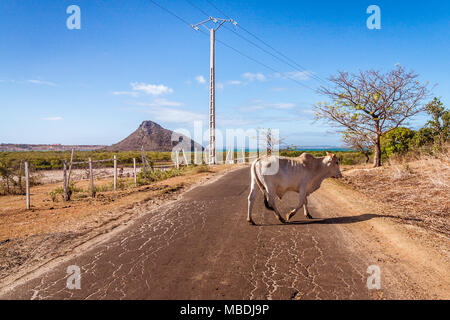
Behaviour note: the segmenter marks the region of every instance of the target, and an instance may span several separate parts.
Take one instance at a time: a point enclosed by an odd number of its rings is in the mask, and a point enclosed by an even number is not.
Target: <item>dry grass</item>
[[[410,223],[414,223],[450,236],[450,160],[449,147],[444,152],[436,157],[424,155],[411,155],[390,160],[383,168],[361,169],[354,169],[344,172],[344,182],[377,201],[389,211]]]

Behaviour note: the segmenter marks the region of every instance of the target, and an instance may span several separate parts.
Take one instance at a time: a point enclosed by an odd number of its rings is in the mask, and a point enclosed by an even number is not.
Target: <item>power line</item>
[[[178,19],[189,26],[191,26],[191,24],[184,19],[179,16],[173,12],[159,4],[153,0],[148,0],[151,2],[155,5]]]
[[[310,72],[304,67],[275,48],[262,39],[239,24],[238,26],[247,33],[274,51],[287,60],[291,62],[292,64],[289,63],[285,62],[295,69],[298,69],[299,68],[303,70],[299,70],[299,71],[305,72],[311,76],[312,78],[325,84],[328,84],[325,80],[318,76]],[[208,0],[206,0],[209,4],[226,17],[229,18],[229,16],[217,7],[212,1]],[[254,43],[237,34],[234,30],[230,30],[245,40],[251,43],[267,53],[268,53],[267,51],[254,44]],[[276,57],[278,60],[283,61],[278,57]],[[293,64],[297,66],[298,67],[294,67],[291,65]],[[270,55],[274,56],[273,54],[269,53]],[[203,10],[202,11],[205,13]]]
[[[226,26],[223,27],[232,32],[244,40],[250,43],[261,50],[282,62],[301,72],[310,73],[305,70],[300,70],[296,67],[290,63],[282,59],[250,40],[244,37],[230,28]],[[218,42],[224,45],[238,53],[255,62],[281,75],[282,73],[251,57],[238,50],[227,44],[217,39],[217,43]],[[203,13],[206,17],[212,17],[208,13],[199,7],[189,0],[186,0],[191,6]],[[316,90],[306,85],[292,77],[285,75],[285,77],[290,79],[302,86],[314,91]],[[224,13],[211,3],[211,2],[207,1],[211,4],[222,14],[229,19],[232,19],[228,15]]]
[[[216,39],[216,41],[227,47],[250,60],[254,61],[255,63],[259,64],[272,71],[279,74],[283,74],[282,73],[271,67],[251,57],[237,49],[227,44],[219,39]],[[292,77],[286,76],[285,74],[285,77],[295,82],[301,86],[302,86],[313,91],[316,91],[316,89],[314,89],[307,85],[299,81]]]
[[[269,51],[263,48],[257,44],[250,40],[249,40],[232,29],[226,26],[223,27],[232,32],[243,40],[248,42],[261,50],[277,59],[289,65],[295,69],[297,69],[296,67],[275,55]],[[189,0],[186,0],[190,5],[198,10],[204,14],[204,15],[209,17],[210,15],[202,9]],[[228,15],[224,13],[219,9],[212,3],[209,0],[208,2],[215,8],[226,17],[229,19],[231,19]]]
[[[212,6],[218,11],[226,17],[228,18],[230,17],[216,6],[211,1],[207,0],[208,3]]]
[[[186,0],[186,2],[188,2],[191,6],[195,8],[201,12],[205,15],[209,17],[211,16],[207,14],[209,13],[207,13],[202,9],[195,4],[189,0]],[[228,19],[232,19],[230,17],[225,14],[224,14]]]
[[[283,74],[283,73],[253,58],[223,41],[216,39],[217,42],[225,46],[239,54],[272,71],[279,74]],[[160,8],[190,27],[192,26],[190,23],[172,11],[159,4],[153,0],[148,0]],[[296,83],[301,86],[311,90],[315,92],[316,90],[292,77],[284,75],[286,78]],[[197,30],[204,35],[210,37],[207,33],[201,30]],[[192,5],[191,1],[185,0],[189,2]],[[197,6],[193,5],[193,7],[197,7],[201,11]],[[203,13],[208,16],[205,11]]]

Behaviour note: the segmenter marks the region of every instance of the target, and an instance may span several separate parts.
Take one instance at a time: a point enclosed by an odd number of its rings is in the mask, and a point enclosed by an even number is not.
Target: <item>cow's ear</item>
[[[329,156],[331,156],[331,154],[327,151],[326,150],[326,155]]]

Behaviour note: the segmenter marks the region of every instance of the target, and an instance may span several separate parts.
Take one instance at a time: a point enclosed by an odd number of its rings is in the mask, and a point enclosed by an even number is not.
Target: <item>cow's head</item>
[[[342,175],[339,166],[339,161],[336,155],[328,152],[326,152],[327,156],[326,155],[327,166],[329,169],[329,170],[331,177],[338,178],[342,178]]]

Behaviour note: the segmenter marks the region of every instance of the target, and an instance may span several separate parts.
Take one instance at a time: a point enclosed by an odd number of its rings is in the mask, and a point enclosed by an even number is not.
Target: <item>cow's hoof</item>
[[[256,225],[253,220],[247,220],[247,222],[251,225]]]
[[[280,217],[277,219],[282,223],[284,224],[288,222],[284,219]]]
[[[313,219],[313,217],[308,213],[306,216],[308,219]]]

